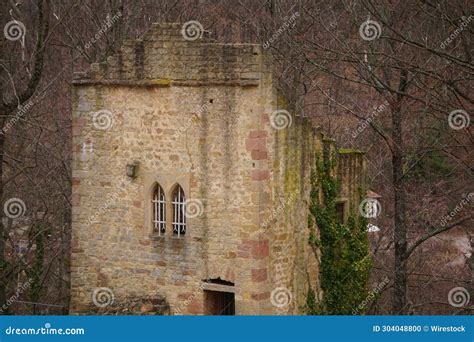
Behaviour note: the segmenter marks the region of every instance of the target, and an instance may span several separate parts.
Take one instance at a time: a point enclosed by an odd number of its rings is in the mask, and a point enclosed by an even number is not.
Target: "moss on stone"
[[[286,97],[281,91],[277,91],[277,106],[279,109],[283,109],[287,110],[289,108],[288,101]]]
[[[154,85],[163,86],[170,86],[171,82],[171,79],[154,79],[150,82],[153,83]]]
[[[340,154],[365,154],[365,151],[354,149],[352,149],[342,148],[338,150],[339,155]]]

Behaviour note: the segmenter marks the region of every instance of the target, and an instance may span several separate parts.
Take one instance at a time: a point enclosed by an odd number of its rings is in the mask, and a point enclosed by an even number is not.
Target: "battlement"
[[[141,39],[125,40],[119,52],[107,58],[105,62],[92,64],[89,73],[76,73],[73,83],[77,85],[86,84],[99,84],[149,86],[192,85],[208,85],[217,84],[247,86],[258,86],[263,70],[263,48],[257,44],[227,44],[217,43],[207,37],[207,32],[197,26],[191,27],[176,23],[154,23]]]

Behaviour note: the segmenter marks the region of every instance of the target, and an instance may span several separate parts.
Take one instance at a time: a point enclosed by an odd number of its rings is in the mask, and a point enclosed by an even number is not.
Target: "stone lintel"
[[[202,289],[205,290],[222,292],[235,293],[236,291],[235,287],[234,286],[218,284],[204,282],[203,284],[202,282]]]

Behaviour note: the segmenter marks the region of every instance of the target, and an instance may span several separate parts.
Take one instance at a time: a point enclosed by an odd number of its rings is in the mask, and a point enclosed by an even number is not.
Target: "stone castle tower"
[[[327,143],[306,118],[291,115],[279,106],[271,72],[271,57],[261,46],[254,44],[218,44],[203,37],[193,40],[186,36],[180,24],[154,24],[142,39],[125,41],[119,53],[108,58],[106,62],[92,65],[90,72],[75,75],[73,91],[73,209],[71,271],[71,313],[101,310],[134,311],[130,303],[140,303],[138,311],[144,313],[165,310],[171,314],[302,314],[308,288],[318,289],[318,257],[309,246],[307,225],[310,173],[315,154]],[[343,183],[341,197],[346,213],[357,205],[352,191],[365,180],[363,155],[345,153],[338,175]]]

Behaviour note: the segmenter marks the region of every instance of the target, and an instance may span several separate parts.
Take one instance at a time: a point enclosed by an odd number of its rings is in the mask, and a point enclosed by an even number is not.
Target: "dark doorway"
[[[339,223],[344,224],[345,224],[345,202],[337,202],[336,205],[336,213]]]
[[[206,315],[235,315],[235,298],[234,293],[226,292],[222,292],[206,290],[204,291],[205,295],[205,299]]]

